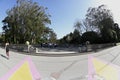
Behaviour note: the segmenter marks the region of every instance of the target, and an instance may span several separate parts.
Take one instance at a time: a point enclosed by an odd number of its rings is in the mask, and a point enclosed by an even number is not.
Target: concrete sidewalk
[[[116,65],[120,66],[120,46],[116,46],[114,47],[100,51],[101,52],[92,53],[83,55],[73,54],[73,56],[61,56],[63,57],[56,56],[58,57],[50,56],[48,58],[47,54],[46,56],[34,56],[21,54],[14,52],[10,51],[10,59],[8,60],[4,57],[5,55],[5,50],[1,48],[0,49],[0,77],[4,75],[12,68],[18,63],[22,60],[27,56],[30,56],[32,59],[38,70],[42,77],[42,78],[49,77],[51,73],[56,72],[58,72],[62,70],[63,71],[62,74],[58,80],[86,80],[88,79],[82,79],[85,78],[87,74],[88,76],[88,55],[92,55],[103,60],[107,61]]]

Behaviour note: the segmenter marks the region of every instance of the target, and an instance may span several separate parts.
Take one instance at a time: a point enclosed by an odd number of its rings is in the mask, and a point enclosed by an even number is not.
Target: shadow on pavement
[[[8,59],[8,57],[4,56],[6,55],[0,54],[0,56],[1,56],[6,59]]]

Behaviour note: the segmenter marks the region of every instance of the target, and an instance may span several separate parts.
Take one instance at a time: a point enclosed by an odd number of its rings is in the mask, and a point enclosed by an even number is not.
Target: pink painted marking
[[[94,74],[96,74],[93,64],[92,60],[93,58],[90,54],[88,57],[88,80],[94,80]]]
[[[22,61],[13,68],[5,75],[1,78],[0,79],[1,80],[8,80],[11,75],[24,63],[24,60]]]
[[[41,77],[35,66],[32,61],[30,57],[28,57],[29,62],[28,62],[30,66],[31,72],[35,80],[41,80]]]
[[[5,75],[1,78],[0,79],[1,80],[9,80],[10,76],[11,76],[16,72],[14,71],[18,70],[21,65],[25,63],[23,62],[27,61],[29,64],[30,70],[33,76],[32,76],[34,80],[41,80],[41,77],[39,73],[35,67],[35,66],[32,61],[30,57],[27,57],[23,60],[13,68]]]

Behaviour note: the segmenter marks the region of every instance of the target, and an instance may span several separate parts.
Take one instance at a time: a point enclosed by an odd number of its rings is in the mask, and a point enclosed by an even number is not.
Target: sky
[[[48,8],[47,12],[51,15],[50,19],[51,21],[51,25],[48,25],[48,27],[52,28],[57,35],[58,40],[59,39],[66,35],[66,34],[70,34],[68,33],[73,32],[74,28],[73,28],[75,21],[79,20],[83,20],[85,17],[86,12],[89,7],[93,7],[98,6],[102,4],[104,4],[108,6],[112,12],[116,22],[120,23],[119,17],[117,16],[120,16],[119,12],[120,14],[119,6],[120,8],[119,1],[117,0],[112,1],[114,0],[32,0],[39,3],[39,5],[43,6]],[[0,28],[0,32],[2,32],[2,26],[3,24],[1,22],[6,16],[6,12],[7,10],[12,8],[16,3],[16,0],[0,0]]]

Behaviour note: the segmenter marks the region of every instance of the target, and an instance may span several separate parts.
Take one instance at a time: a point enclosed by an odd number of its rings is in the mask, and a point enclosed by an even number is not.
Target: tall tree
[[[91,25],[87,19],[83,19],[85,20],[82,20],[82,26],[85,32],[97,30],[96,29],[93,25]]]
[[[47,42],[54,43],[56,43],[57,37],[57,36],[51,28],[47,27],[45,28],[47,29],[45,29],[43,34],[41,35],[43,36],[42,39],[47,41],[43,41],[47,43]]]
[[[72,35],[71,43],[74,44],[80,44],[81,42],[81,36],[78,30],[76,29],[75,29]]]
[[[7,11],[7,16],[3,21],[4,25],[3,28],[5,35],[7,41],[9,39],[10,42],[17,43],[23,43],[27,40],[28,40],[34,43],[38,41],[36,40],[39,40],[42,36],[41,34],[45,33],[44,32],[44,28],[45,30],[46,25],[51,23],[51,22],[49,18],[51,16],[47,13],[46,12],[47,8],[43,7],[44,6],[39,6],[38,3],[34,2],[31,0],[17,0],[16,5],[14,7]]]
[[[77,20],[74,24],[74,26],[75,30],[79,31],[79,32],[81,35],[83,30],[82,29],[82,25],[81,21]]]
[[[117,35],[117,43],[119,41],[120,43],[120,29],[118,23],[114,23],[114,24],[113,28]]]
[[[95,32],[96,30],[101,36],[103,40],[103,42],[107,42],[105,43],[109,42],[113,42],[116,41],[117,37],[116,38],[116,33],[113,28],[114,24],[114,22],[112,14],[110,10],[106,8],[106,6],[105,5],[101,5],[101,6],[90,8],[88,10],[86,15],[86,19],[89,25],[93,27]]]

